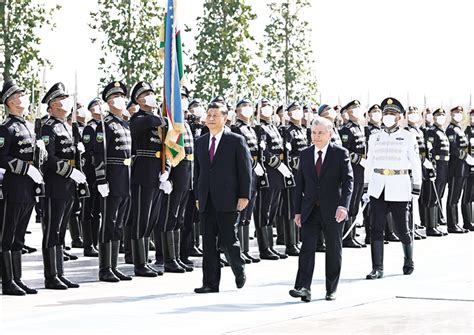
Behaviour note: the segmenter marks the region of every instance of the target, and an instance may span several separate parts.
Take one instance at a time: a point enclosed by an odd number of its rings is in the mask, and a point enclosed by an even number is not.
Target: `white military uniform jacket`
[[[421,163],[417,141],[415,136],[407,130],[398,127],[390,132],[386,129],[370,135],[367,160],[365,165],[364,180],[368,189],[368,195],[376,198],[380,197],[381,194],[385,189],[384,196],[385,201],[399,201],[397,202],[411,201],[412,194],[420,194],[422,179]],[[405,170],[405,174],[393,174],[393,170],[398,171]],[[411,170],[411,176],[407,171]]]

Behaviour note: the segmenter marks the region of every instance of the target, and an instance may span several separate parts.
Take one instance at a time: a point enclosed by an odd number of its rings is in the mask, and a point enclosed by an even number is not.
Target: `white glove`
[[[36,146],[39,151],[39,154],[41,161],[45,161],[47,159],[48,155],[47,150],[46,152],[45,144],[43,140],[37,140],[36,142]]]
[[[79,142],[77,146],[77,149],[81,154],[85,152],[85,148],[83,143],[81,142]]]
[[[362,199],[363,203],[369,203],[370,201],[370,197],[368,193],[365,193],[362,195]]]
[[[434,170],[434,167],[432,163],[429,159],[425,159],[423,163],[423,165],[426,169],[430,170]]]
[[[257,176],[262,176],[264,175],[264,171],[263,168],[260,163],[257,162],[255,168],[254,166],[254,171]]]
[[[45,145],[44,141],[40,139],[41,140],[36,140],[36,146],[39,150],[44,151],[46,151]]]
[[[286,178],[290,178],[292,175],[291,171],[288,168],[284,163],[282,163],[278,166],[277,170]]]
[[[40,184],[43,183],[43,179],[42,175],[38,169],[35,166],[31,165],[30,164],[27,173],[27,174],[36,184]]]
[[[74,180],[77,184],[81,184],[86,183],[86,178],[84,174],[82,172],[75,168],[73,168],[73,170],[70,176],[70,178]]]
[[[168,180],[169,178],[169,172],[167,171],[163,172],[165,173],[160,173],[159,180],[162,183]]]
[[[260,140],[260,148],[263,150],[267,149],[266,148],[266,143],[263,139],[261,142]]]
[[[172,191],[172,185],[170,181],[165,181],[160,184],[159,189],[163,190],[165,194],[170,194]]]
[[[472,156],[468,155],[465,160],[465,161],[468,165],[473,166],[474,164],[474,158]]]
[[[361,159],[359,164],[361,165],[361,166],[365,168],[366,166],[366,159],[362,158]]]
[[[286,144],[286,148],[289,152],[290,151],[292,150],[292,146],[291,143],[287,142]]]
[[[97,185],[98,191],[101,195],[104,198],[108,196],[110,191],[108,183],[104,183],[106,184],[99,184],[98,187]]]
[[[419,198],[419,195],[416,195],[412,194],[412,200],[415,202],[417,202]]]

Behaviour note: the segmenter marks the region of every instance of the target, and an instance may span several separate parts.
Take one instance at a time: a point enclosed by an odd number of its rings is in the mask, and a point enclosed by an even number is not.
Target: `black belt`
[[[106,165],[114,165],[127,166],[131,165],[131,158],[127,158],[111,157],[107,157]]]
[[[136,152],[136,156],[139,157],[160,158],[161,158],[161,151],[149,150],[137,150]]]

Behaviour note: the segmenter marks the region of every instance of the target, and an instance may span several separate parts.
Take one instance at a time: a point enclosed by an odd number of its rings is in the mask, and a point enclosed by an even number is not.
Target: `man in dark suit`
[[[318,118],[313,121],[312,128],[312,139],[313,145],[301,152],[299,168],[297,175],[295,195],[295,222],[302,230],[302,245],[299,257],[299,266],[294,289],[290,290],[290,295],[306,302],[312,301],[310,288],[314,269],[316,248],[319,235],[323,232],[326,239],[326,300],[335,300],[335,295],[339,279],[342,259],[342,239],[344,222],[347,218],[349,206],[353,188],[353,174],[348,151],[342,147],[330,142],[333,126],[331,122],[323,118]]]
[[[203,233],[203,286],[195,289],[195,293],[205,293],[218,292],[221,272],[219,247],[223,250],[235,276],[237,288],[243,288],[246,278],[244,268],[245,262],[241,255],[240,244],[237,235],[237,227],[240,213],[248,204],[251,194],[251,158],[249,150],[244,138],[224,128],[227,117],[227,109],[225,105],[214,101],[208,107],[206,121],[209,132],[196,140],[195,149],[195,167],[194,188],[197,198],[197,204],[200,214]]]

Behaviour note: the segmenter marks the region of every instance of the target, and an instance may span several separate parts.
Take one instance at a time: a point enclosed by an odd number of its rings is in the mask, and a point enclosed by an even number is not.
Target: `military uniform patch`
[[[0,137],[0,148],[3,147],[5,142],[5,138],[4,137]]]
[[[49,144],[49,136],[42,136],[41,138],[46,146],[47,145]]]
[[[103,142],[104,136],[103,138],[103,133],[98,132],[96,136],[97,143],[98,142]]]
[[[342,139],[343,142],[347,142],[348,138],[348,135],[342,135],[341,139]]]
[[[83,139],[84,143],[89,143],[90,141],[90,136],[91,135],[87,134],[83,136]]]

